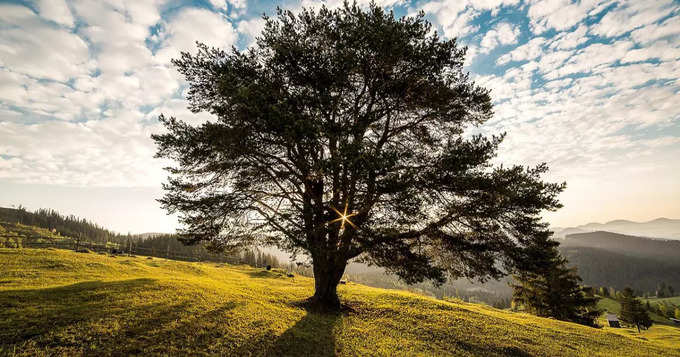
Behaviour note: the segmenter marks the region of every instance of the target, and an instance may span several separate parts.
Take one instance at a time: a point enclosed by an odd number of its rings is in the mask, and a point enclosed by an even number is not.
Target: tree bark
[[[334,262],[325,262],[314,260],[315,293],[311,300],[313,305],[320,310],[332,311],[336,311],[340,310],[341,304],[337,292],[337,287],[344,273],[346,263],[343,264]]]

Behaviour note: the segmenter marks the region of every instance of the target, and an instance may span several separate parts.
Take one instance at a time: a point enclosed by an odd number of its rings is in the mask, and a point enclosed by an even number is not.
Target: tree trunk
[[[315,293],[311,300],[313,305],[321,310],[336,311],[341,307],[339,298],[337,294],[337,287],[344,273],[346,264],[335,264],[331,262],[320,262],[315,259],[314,265]]]

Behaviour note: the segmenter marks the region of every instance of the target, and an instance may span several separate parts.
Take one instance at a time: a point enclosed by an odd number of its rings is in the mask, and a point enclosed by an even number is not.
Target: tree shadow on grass
[[[168,324],[160,325],[156,331],[147,335],[154,342],[144,347],[144,354],[159,355],[167,354],[174,355],[188,355],[201,353],[216,354],[222,354],[226,353],[221,345],[231,336],[226,335],[224,330],[228,312],[244,304],[231,301],[200,313],[188,312],[180,319]]]
[[[109,282],[97,281],[90,281],[57,287],[0,291],[0,345],[24,345],[29,344],[39,347],[64,347],[79,350],[93,345],[115,349],[117,342],[153,326],[167,322],[180,316],[186,304],[170,304],[155,302],[140,305],[128,303],[131,299],[154,287],[156,280],[143,278]],[[86,329],[94,325],[108,326],[107,321],[116,320],[125,322],[134,321],[134,325],[130,326],[123,325],[116,329],[98,333]]]
[[[334,356],[341,352],[341,347],[336,343],[335,336],[335,329],[342,319],[342,313],[320,313],[307,308],[307,314],[300,320],[278,337],[272,346],[265,353],[266,356]]]
[[[104,294],[118,295],[141,289],[155,281],[151,279],[132,279],[128,280],[111,282],[93,281],[82,282],[69,285],[49,288],[23,289],[0,291],[0,336],[6,343],[8,338],[29,338],[44,331],[52,330],[56,327],[66,326],[83,320],[100,318],[108,313],[103,307],[105,303],[103,302]]]
[[[146,354],[190,354],[198,351],[211,352],[213,343],[223,338],[219,327],[228,311],[238,306],[236,302],[228,301],[205,309],[200,299],[195,300],[191,292],[177,295],[167,295],[172,289],[161,285],[154,279],[131,279],[111,282],[89,281],[58,287],[0,291],[0,352],[15,350],[30,354],[57,352],[68,354],[119,355]]]

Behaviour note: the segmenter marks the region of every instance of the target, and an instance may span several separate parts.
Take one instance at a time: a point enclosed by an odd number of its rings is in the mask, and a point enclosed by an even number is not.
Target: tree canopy
[[[228,249],[245,245],[270,245],[311,258],[316,282],[315,301],[329,307],[339,306],[336,288],[348,261],[356,259],[380,266],[411,283],[427,280],[441,283],[448,277],[495,278],[530,265],[525,249],[550,234],[539,213],[561,207],[556,196],[565,186],[540,180],[548,167],[494,166],[492,162],[505,134],[487,136],[465,132],[493,117],[490,92],[474,83],[463,67],[466,50],[453,39],[441,39],[422,15],[399,18],[372,3],[368,8],[347,4],[337,9],[303,9],[297,14],[281,10],[269,19],[255,45],[246,50],[222,50],[199,44],[197,54],[184,53],[173,62],[189,84],[187,97],[192,111],[212,113],[214,119],[196,127],[172,117],[160,117],[168,132],[153,136],[158,146],[157,156],[174,160],[161,202],[168,211],[179,213],[183,227],[179,232],[186,243],[209,241],[217,249]]]

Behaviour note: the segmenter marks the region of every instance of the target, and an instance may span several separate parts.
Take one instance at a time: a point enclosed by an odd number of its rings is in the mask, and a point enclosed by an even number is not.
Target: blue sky
[[[157,206],[165,163],[152,158],[155,149],[149,135],[160,130],[156,117],[162,112],[197,124],[210,119],[209,115],[189,113],[182,95],[186,85],[169,63],[181,50],[193,50],[196,39],[218,47],[248,48],[262,27],[261,13],[273,14],[277,6],[297,12],[302,7],[339,6],[341,1],[299,1],[211,0],[207,1],[123,0],[91,1],[40,0],[0,2],[0,206],[22,204],[30,208],[49,207],[90,218],[121,232],[171,231],[177,223]],[[662,216],[680,219],[680,17],[680,1],[547,0],[419,1],[382,0],[377,3],[393,10],[397,16],[407,16],[423,11],[443,38],[456,37],[469,48],[466,66],[477,82],[491,89],[495,105],[495,117],[476,131],[488,133],[508,132],[497,161],[530,165],[545,161],[551,166],[550,180],[567,181],[568,188],[561,198],[566,207],[545,217],[553,224],[563,226],[616,219],[647,220]]]

